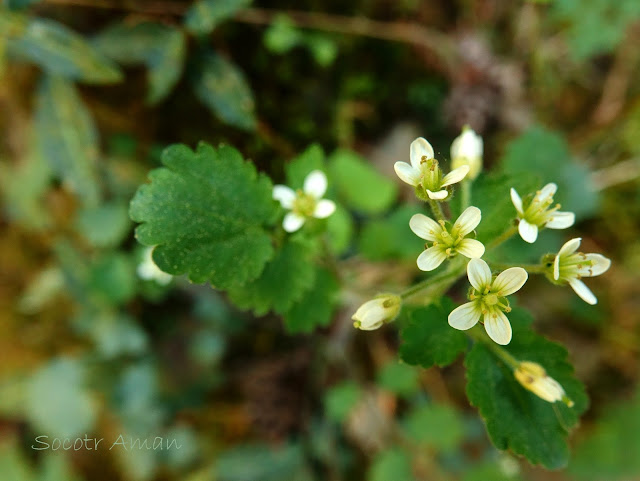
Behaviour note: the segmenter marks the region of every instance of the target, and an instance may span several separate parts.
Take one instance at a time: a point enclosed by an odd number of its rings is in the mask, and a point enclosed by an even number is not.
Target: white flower
[[[401,308],[402,300],[399,295],[389,294],[384,294],[361,305],[352,317],[354,321],[354,327],[363,330],[375,330],[382,326],[384,323],[393,321],[397,316]]]
[[[273,191],[273,198],[280,202],[281,206],[286,209],[292,211],[285,215],[283,222],[283,228],[288,232],[294,232],[301,228],[307,218],[313,217],[322,219],[330,216],[334,212],[336,207],[333,201],[321,198],[326,193],[327,185],[327,179],[325,175],[322,171],[316,170],[308,174],[304,181],[303,189],[295,191],[284,185],[275,185]]]
[[[146,280],[154,281],[162,285],[167,285],[171,280],[173,276],[159,269],[159,268],[154,262],[152,257],[153,247],[149,247],[144,250],[142,262],[137,267],[136,272],[141,279]]]
[[[422,214],[415,214],[410,220],[410,229],[421,238],[434,243],[430,247],[425,243],[426,250],[421,253],[417,260],[418,267],[424,271],[430,271],[435,269],[446,259],[461,254],[469,258],[479,258],[484,254],[485,248],[483,244],[477,240],[465,237],[475,229],[481,220],[481,211],[477,207],[471,206],[464,211],[452,226],[444,221],[438,222]]]
[[[539,228],[564,229],[573,225],[575,221],[575,215],[571,212],[559,212],[560,204],[550,207],[553,203],[553,197],[557,190],[557,185],[554,183],[549,183],[539,190],[528,205],[525,207],[522,200],[515,189],[511,187],[511,199],[517,211],[519,220],[518,230],[523,240],[529,243],[534,243],[537,238]]]
[[[451,326],[460,330],[466,330],[472,328],[483,316],[483,322],[487,333],[492,340],[504,346],[510,342],[512,335],[512,329],[505,312],[509,313],[511,309],[505,297],[518,291],[528,279],[528,274],[523,268],[517,267],[510,268],[504,271],[493,280],[490,268],[483,259],[471,259],[466,267],[469,280],[473,288],[469,296],[471,301],[453,310],[448,317],[448,321]]]
[[[593,253],[587,254],[576,252],[581,242],[581,238],[574,238],[565,243],[555,257],[553,264],[553,279],[562,284],[568,283],[578,295],[586,302],[592,305],[597,304],[597,299],[588,287],[581,280],[582,277],[591,277],[600,275],[607,271],[611,264],[610,260],[602,255]]]
[[[467,177],[471,180],[475,179],[479,174],[482,168],[483,152],[483,141],[482,137],[476,134],[474,130],[466,125],[459,136],[452,142],[451,149],[452,168],[455,169],[467,165],[470,169]]]
[[[411,166],[405,162],[395,162],[394,167],[395,171],[399,178],[406,183],[416,187],[416,193],[420,197],[425,199],[439,200],[443,200],[448,197],[449,193],[446,187],[459,182],[466,176],[469,171],[469,166],[462,166],[453,170],[448,174],[443,176],[442,172],[437,161],[434,157],[434,152],[432,146],[424,138],[420,137],[413,141],[410,148],[410,156]]]
[[[574,404],[567,396],[561,385],[554,379],[548,376],[544,368],[540,365],[536,363],[527,361],[522,361],[514,372],[514,376],[521,385],[535,394],[542,399],[551,403],[558,401],[565,401],[570,407]]]

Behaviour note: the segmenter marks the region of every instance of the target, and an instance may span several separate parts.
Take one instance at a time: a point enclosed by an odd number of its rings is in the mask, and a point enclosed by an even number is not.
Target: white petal
[[[426,240],[431,241],[437,240],[437,236],[443,231],[442,227],[434,220],[422,214],[416,214],[411,217],[409,223],[410,229],[419,237]]]
[[[460,330],[467,330],[474,326],[478,321],[481,315],[481,311],[476,302],[468,302],[458,307],[451,312],[448,317],[448,322],[451,327]]]
[[[443,190],[435,192],[433,192],[427,189],[427,194],[430,199],[435,200],[441,200],[445,199],[449,195],[448,194],[447,190]]]
[[[416,169],[420,168],[422,158],[424,157],[428,160],[434,158],[434,151],[430,143],[423,138],[419,137],[412,142],[410,148],[410,155],[411,165]]]
[[[574,253],[579,247],[581,242],[581,238],[575,238],[566,242],[561,248],[558,253],[558,257],[562,257],[570,255]]]
[[[294,190],[284,185],[275,185],[272,192],[273,199],[279,201],[282,207],[286,209],[291,209],[295,200],[296,196]]]
[[[457,229],[460,235],[464,236],[473,231],[477,227],[481,220],[481,213],[480,209],[474,206],[471,206],[466,209],[458,218],[454,224],[453,229]]]
[[[457,252],[471,259],[476,258],[481,258],[485,251],[485,247],[480,241],[473,239],[463,239],[456,248]]]
[[[522,215],[523,213],[523,206],[522,201],[519,195],[515,189],[511,187],[510,191],[511,199],[518,213]]]
[[[597,276],[602,274],[609,269],[611,264],[611,260],[600,254],[586,254],[587,260],[592,262],[591,271],[590,276]]]
[[[445,176],[442,180],[442,187],[444,187],[452,184],[457,183],[464,179],[468,173],[470,169],[469,165],[464,165],[460,167],[453,170]]]
[[[446,253],[439,247],[430,247],[420,254],[417,260],[417,264],[420,270],[425,271],[431,271],[437,268],[447,257]]]
[[[543,200],[549,197],[553,197],[557,190],[557,185],[554,183],[549,183],[543,187],[540,192],[537,196],[539,200]]]
[[[291,233],[296,231],[303,225],[305,221],[305,217],[304,217],[292,212],[286,214],[283,221],[283,226],[284,230]]]
[[[571,212],[563,212],[557,211],[552,214],[551,220],[546,223],[545,226],[546,228],[555,229],[564,229],[570,227],[574,224],[575,220],[575,214]]]
[[[491,291],[501,296],[507,296],[516,292],[524,285],[528,278],[528,274],[526,270],[520,267],[512,267],[500,273],[494,281],[491,288]]]
[[[553,271],[553,276],[555,280],[559,280],[560,274],[560,253],[557,254],[554,260]]]
[[[404,182],[410,185],[417,186],[420,182],[421,178],[419,170],[415,169],[410,165],[404,162],[396,162],[394,165],[394,169],[399,178]]]
[[[485,330],[491,339],[498,344],[503,345],[508,345],[512,337],[512,329],[508,319],[502,311],[496,309],[491,312],[484,315],[484,322]]]
[[[317,204],[312,217],[323,219],[328,217],[335,212],[336,206],[334,202],[330,200],[325,199],[321,199]]]
[[[538,234],[538,227],[535,225],[529,223],[523,219],[520,219],[518,229],[522,239],[529,243],[533,243],[536,241]]]
[[[319,199],[325,194],[327,187],[327,180],[326,176],[321,170],[315,170],[309,173],[305,179],[303,189],[305,193]]]
[[[491,271],[487,263],[481,259],[471,259],[467,266],[467,272],[469,281],[474,288],[479,291],[484,291],[485,287],[490,285],[491,281]]]
[[[591,305],[597,304],[597,299],[590,289],[580,280],[573,278],[569,280],[570,287],[572,287],[576,294],[580,297],[586,302]]]

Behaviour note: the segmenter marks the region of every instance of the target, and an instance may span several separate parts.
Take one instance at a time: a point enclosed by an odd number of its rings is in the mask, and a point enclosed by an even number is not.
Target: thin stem
[[[520,363],[515,357],[510,354],[502,347],[491,340],[480,326],[476,325],[471,329],[466,332],[471,339],[481,342],[484,344],[500,359],[505,362],[508,366],[515,370],[519,367]]]
[[[432,199],[429,199],[428,201],[432,211],[437,220],[447,221],[446,220],[443,210],[442,209],[440,203]]]
[[[545,273],[546,269],[545,265],[539,264],[533,264],[513,263],[495,262],[491,261],[492,266],[498,269],[503,270],[513,267],[519,267],[523,268],[530,273],[541,274]]]
[[[410,287],[398,295],[404,300],[417,294],[426,289],[433,289],[437,287],[444,287],[445,289],[456,281],[464,272],[464,265],[459,263],[458,259],[454,259],[448,270],[445,271],[433,277],[424,280]]]
[[[485,247],[488,250],[494,249],[509,239],[518,232],[517,226],[513,225],[512,226],[491,242]]]
[[[461,202],[462,206],[461,211],[463,211],[470,206],[471,200],[471,181],[465,178],[461,183]]]

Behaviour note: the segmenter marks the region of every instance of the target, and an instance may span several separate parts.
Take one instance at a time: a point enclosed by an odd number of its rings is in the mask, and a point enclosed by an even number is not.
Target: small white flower
[[[462,166],[453,170],[448,174],[444,176],[434,155],[433,149],[429,142],[421,137],[413,141],[410,148],[410,165],[405,162],[396,162],[394,165],[395,172],[401,180],[410,185],[416,187],[416,194],[422,199],[443,200],[448,197],[449,193],[446,187],[459,182],[464,179],[469,171],[469,166]]]
[[[286,231],[291,233],[300,229],[305,222],[307,218],[313,217],[322,219],[330,216],[335,211],[336,207],[333,201],[321,198],[326,193],[327,185],[327,179],[325,175],[322,171],[316,170],[308,174],[304,181],[303,189],[295,191],[284,185],[275,185],[273,191],[273,198],[280,202],[281,206],[286,209],[292,211],[285,215],[283,222],[283,227]]]
[[[141,279],[146,280],[154,281],[162,285],[166,285],[171,281],[173,276],[161,270],[155,263],[152,257],[153,247],[149,247],[144,250],[142,261],[137,267],[136,273]]]
[[[424,271],[430,271],[435,269],[445,260],[461,254],[469,258],[479,258],[484,254],[485,248],[483,244],[477,240],[465,237],[477,227],[481,220],[481,211],[477,207],[471,206],[466,209],[455,222],[453,226],[443,221],[438,222],[422,214],[415,214],[410,220],[410,228],[419,237],[433,243],[431,247],[425,242],[426,250],[417,258],[417,266]]]
[[[467,177],[471,180],[475,179],[479,174],[482,168],[483,158],[483,140],[481,136],[477,135],[475,131],[466,125],[459,136],[452,142],[451,149],[452,168],[455,169],[466,165],[470,169]]]
[[[402,305],[402,300],[399,295],[389,294],[384,294],[361,305],[352,317],[354,321],[354,327],[363,330],[374,330],[379,328],[385,323],[393,321],[397,317]]]
[[[576,252],[581,242],[581,238],[574,238],[565,243],[560,250],[553,261],[553,279],[561,284],[569,284],[580,298],[592,305],[597,304],[597,299],[588,287],[581,280],[582,277],[592,277],[600,275],[607,271],[611,264],[611,260],[600,254],[585,254],[580,252]]]
[[[563,401],[570,407],[574,404],[567,396],[561,385],[554,379],[548,376],[544,368],[540,365],[536,363],[527,361],[522,361],[514,372],[514,376],[521,385],[542,399],[551,403],[559,401]]]
[[[558,189],[556,183],[549,183],[536,193],[532,200],[525,207],[521,198],[515,189],[511,188],[511,199],[517,211],[519,220],[518,230],[523,240],[529,243],[535,243],[540,228],[561,229],[567,228],[573,225],[575,221],[575,214],[571,212],[559,212],[560,204],[551,207],[553,203],[553,197]]]
[[[511,326],[505,313],[512,311],[506,297],[518,291],[528,279],[528,274],[523,268],[517,267],[510,268],[504,271],[492,280],[492,273],[486,262],[481,259],[471,259],[466,267],[469,280],[473,288],[469,296],[470,301],[455,309],[449,314],[448,321],[451,326],[460,330],[466,330],[475,326],[482,316],[485,329],[490,338],[499,344],[504,345],[508,344],[512,336]]]

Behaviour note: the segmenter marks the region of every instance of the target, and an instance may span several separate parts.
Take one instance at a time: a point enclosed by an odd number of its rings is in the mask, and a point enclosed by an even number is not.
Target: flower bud
[[[573,406],[573,402],[567,397],[563,388],[556,380],[548,376],[544,368],[540,365],[534,362],[522,361],[514,372],[514,376],[521,385],[535,394],[543,400],[553,403],[557,401],[562,401],[570,407]]]
[[[354,327],[363,330],[374,330],[379,328],[385,323],[393,321],[399,313],[402,305],[402,300],[399,295],[389,294],[384,294],[361,305],[352,317],[354,321]]]
[[[452,143],[451,148],[452,170],[465,165],[469,167],[468,179],[473,180],[478,176],[482,168],[483,146],[482,136],[477,135],[470,127],[465,126],[459,136]]]

